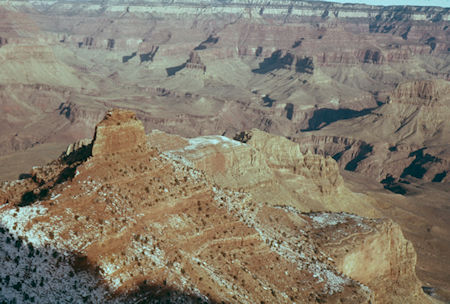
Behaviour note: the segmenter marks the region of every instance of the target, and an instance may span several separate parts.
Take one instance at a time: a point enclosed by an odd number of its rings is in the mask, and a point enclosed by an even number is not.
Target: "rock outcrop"
[[[71,144],[70,143],[66,150],[65,155],[68,156],[77,151],[92,144],[92,140],[90,139],[83,139]]]
[[[424,181],[435,181],[444,182],[448,180],[450,153],[448,149],[448,136],[450,113],[450,82],[443,80],[425,80],[408,82],[400,84],[389,95],[386,104],[366,115],[348,120],[335,123],[320,130],[294,138],[294,141],[299,142],[304,148],[319,153],[332,156],[346,170],[362,172],[380,181],[390,176],[396,179],[410,177],[420,179]]]
[[[416,254],[411,243],[405,239],[399,226],[389,220],[379,220],[369,224],[357,217],[331,214],[318,214],[312,216],[314,229],[310,232],[314,239],[323,246],[325,252],[332,257],[336,263],[337,268],[345,274],[365,284],[375,291],[375,303],[422,303],[431,302],[423,295],[420,282],[415,275]],[[356,232],[352,229],[351,222],[358,222],[363,231]],[[328,239],[323,240],[324,235],[333,235]]]
[[[191,69],[197,69],[201,70],[205,72],[206,71],[206,67],[201,60],[201,59],[198,53],[196,52],[191,52],[189,56],[189,58],[186,62],[186,68]]]
[[[307,212],[313,210],[345,211],[373,217],[379,214],[370,204],[368,197],[352,193],[344,184],[337,165],[333,159],[307,153],[303,154],[300,150],[300,146],[284,138],[254,129],[250,131],[238,134],[236,138],[244,143],[221,136],[208,136],[185,140],[181,138],[175,139],[169,135],[165,135],[167,139],[159,132],[149,134],[149,143],[168,155],[180,157],[191,163],[194,167],[205,172],[212,181],[223,187],[248,192],[257,200],[274,205],[284,205],[293,206],[302,211]],[[173,141],[180,142],[177,146],[167,146]]]
[[[407,103],[417,105],[428,106],[449,105],[450,85],[448,81],[438,80],[419,80],[415,81],[409,82],[399,84],[389,97],[388,103]]]
[[[424,304],[428,301],[424,294],[410,288],[418,286],[411,270],[414,266],[413,251],[394,224],[381,220],[372,220],[348,214],[322,213],[305,214],[293,207],[268,205],[254,198],[251,192],[228,190],[210,182],[216,169],[220,175],[226,172],[220,168],[209,165],[211,154],[205,154],[203,149],[219,140],[231,150],[249,146],[256,155],[272,151],[267,167],[284,164],[280,170],[287,170],[294,163],[300,171],[298,147],[288,141],[280,143],[283,148],[279,151],[265,143],[262,153],[248,143],[268,136],[253,130],[246,144],[212,137],[189,140],[190,148],[184,148],[185,156],[197,153],[196,164],[202,164],[201,158],[205,156],[205,173],[193,168],[181,152],[160,154],[153,148],[143,149],[142,126],[131,111],[115,110],[108,112],[103,121],[97,125],[92,155],[83,147],[45,167],[34,169],[41,174],[18,183],[7,183],[2,186],[2,193],[11,195],[0,206],[1,233],[7,232],[11,236],[0,238],[10,257],[17,260],[17,268],[6,267],[0,276],[2,284],[3,296],[8,301],[16,297],[19,284],[27,293],[27,298],[45,302],[57,300],[45,286],[46,281],[64,279],[63,268],[81,282],[79,288],[91,291],[85,299],[113,303],[160,300],[175,302],[194,300],[205,302],[257,303],[262,302],[291,303],[343,302],[370,303],[377,299],[395,302],[396,294],[385,294],[383,286],[403,288],[402,293],[411,292],[409,299],[422,299]],[[26,268],[22,261],[33,268],[34,262],[9,249],[11,240],[26,240],[28,247],[47,254],[49,246],[55,253],[46,260],[54,270],[52,274],[45,271],[42,287],[24,279]],[[32,194],[54,179],[54,167],[62,173],[74,172],[68,179],[55,181],[42,196],[24,206],[12,203],[26,186]],[[176,137],[164,136],[161,132],[150,135],[150,144],[179,146],[187,141]],[[378,264],[364,258],[384,249],[384,260],[378,276],[373,280]],[[79,290],[65,287],[67,297],[79,298]],[[364,274],[360,271],[364,266],[349,262],[364,262],[369,272]],[[346,229],[331,230],[326,227],[343,224]],[[366,286],[352,279],[352,275],[367,281]],[[328,167],[326,163],[310,162],[310,166]],[[92,274],[98,275],[103,284],[94,287],[98,280]],[[344,242],[349,250],[344,254],[341,248]],[[405,280],[412,284],[396,284]],[[66,258],[54,261],[61,254]],[[131,131],[137,136],[125,136]],[[339,240],[333,246],[329,240]],[[347,234],[354,238],[348,243]]]
[[[134,112],[115,109],[108,112],[105,117],[96,127],[95,136],[93,141],[92,154],[94,156],[103,156],[108,154],[134,152],[138,150],[146,153],[146,136],[142,122],[136,118],[136,114]]]

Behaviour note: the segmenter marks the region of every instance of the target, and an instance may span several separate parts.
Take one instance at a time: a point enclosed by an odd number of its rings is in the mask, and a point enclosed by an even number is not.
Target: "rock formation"
[[[300,152],[300,146],[284,138],[254,129],[250,131],[238,134],[237,139],[242,140],[245,144],[230,140],[225,137],[214,136],[200,137],[181,142],[175,149],[166,147],[168,140],[161,140],[161,133],[150,134],[150,142],[166,153],[183,157],[194,165],[197,169],[205,171],[218,185],[236,190],[244,190],[250,192],[255,199],[274,205],[285,205],[294,206],[302,211],[319,210],[342,211],[351,212],[367,216],[374,216],[379,213],[366,201],[370,198],[357,195],[348,190],[344,184],[337,165],[334,160],[309,153],[305,155]]]
[[[108,302],[159,301],[181,302],[191,300],[215,303],[220,301],[249,303],[262,302],[292,303],[341,302],[370,303],[375,300],[398,303],[396,293],[386,294],[385,290],[397,289],[409,303],[428,303],[428,298],[417,288],[418,282],[414,274],[414,252],[397,227],[389,221],[368,219],[349,214],[323,213],[305,214],[292,207],[267,205],[254,198],[251,192],[228,190],[210,182],[214,177],[211,170],[204,173],[192,167],[183,155],[161,154],[154,148],[143,149],[142,125],[131,111],[115,110],[109,112],[97,126],[91,154],[89,149],[81,148],[47,166],[35,169],[34,177],[17,183],[6,183],[2,186],[3,200],[0,211],[2,255],[7,254],[18,262],[13,269],[9,264],[1,275],[2,299],[9,301],[20,296],[25,301],[57,301],[61,297],[50,292],[47,282],[58,280],[73,281],[64,277],[68,271],[81,290],[91,290],[84,300]],[[25,279],[26,264],[33,269],[38,266],[19,252],[12,249],[11,238],[17,244],[25,242],[29,254],[37,250],[47,258],[47,263],[53,272],[41,271],[44,278],[39,286]],[[269,163],[272,167],[277,161],[298,162],[294,156],[299,153],[294,144],[285,142],[283,146],[294,153],[281,149]],[[366,254],[376,256],[375,248],[384,252],[385,258],[377,276],[378,264],[364,258]],[[63,287],[68,298],[79,299],[81,292],[63,284],[56,285],[56,291]],[[150,137],[150,144],[162,146],[169,136],[157,132]],[[195,141],[200,147],[184,148],[198,153],[197,163],[201,164],[203,137]],[[19,194],[27,187],[32,188],[28,193],[42,193],[25,204],[23,200],[32,195]],[[250,145],[225,139],[224,144],[237,149]],[[254,130],[249,142],[266,137]],[[369,271],[363,275],[357,263],[361,259]],[[96,285],[98,280],[93,274],[97,274],[104,284]],[[52,183],[43,194],[42,185],[48,185]],[[365,284],[352,280],[352,274]],[[65,179],[60,178],[70,172],[74,173]],[[211,137],[207,145],[219,139]],[[21,203],[15,204],[19,196]]]
[[[191,161],[192,166],[211,173],[208,179],[235,191],[246,190],[258,201],[293,206],[303,211],[345,210],[369,216],[377,213],[369,205],[374,202],[380,211],[402,224],[422,257],[427,256],[431,247],[435,250],[432,256],[433,267],[428,268],[424,258],[419,258],[419,276],[427,287],[448,288],[448,272],[439,261],[449,255],[444,245],[429,246],[430,236],[437,243],[447,243],[446,224],[433,229],[433,219],[446,214],[446,209],[439,213],[431,203],[424,209],[397,208],[394,202],[404,199],[414,205],[424,203],[424,193],[431,193],[440,200],[439,206],[447,208],[448,192],[433,190],[444,189],[449,180],[448,121],[448,85],[450,70],[448,63],[449,8],[401,6],[389,7],[307,1],[190,1],[163,3],[156,1],[68,1],[2,1],[0,7],[0,181],[33,176],[40,185],[29,179],[21,180],[19,188],[9,188],[6,195],[14,205],[22,204],[21,193],[27,193],[23,205],[43,199],[62,183],[70,181],[92,153],[93,146],[70,147],[62,162],[54,162],[45,169],[29,169],[53,160],[68,144],[92,137],[94,128],[107,109],[118,107],[134,110],[141,120],[147,133],[155,129],[183,136],[161,150]],[[120,142],[121,136],[109,142],[103,141],[94,152],[94,157],[109,158],[110,146],[119,142],[117,154],[134,155]],[[227,140],[213,135],[220,134],[229,138],[242,131],[262,139],[264,146],[251,138],[248,144],[227,147]],[[196,150],[183,150],[191,145],[189,138],[200,136],[210,142]],[[414,212],[417,217],[429,216],[416,226],[417,236],[408,220]],[[292,147],[279,138],[249,130],[255,129],[287,138],[299,144]],[[366,183],[355,193],[349,190],[355,181]],[[385,203],[399,212],[393,215],[385,209]],[[164,141],[170,141],[163,132],[157,136]],[[344,172],[344,181],[337,174],[338,169]]]
[[[344,169],[363,172],[381,181],[390,176],[396,179],[410,177],[417,178],[427,181],[447,181],[449,169],[449,153],[447,145],[449,139],[447,135],[449,129],[450,107],[449,97],[450,85],[448,81],[440,80],[428,80],[402,83],[388,96],[386,104],[366,115],[345,121],[338,122],[313,133],[310,137],[300,137],[294,140],[300,142],[305,149],[333,156]]]
[[[90,139],[82,139],[73,144],[71,144],[67,147],[65,155],[68,156],[77,151],[83,148],[92,144],[92,140]]]
[[[206,71],[206,67],[202,62],[199,55],[195,52],[191,52],[190,56],[189,54],[189,58],[186,62],[186,68],[191,69],[199,69],[204,71],[204,72]]]
[[[399,226],[391,221],[384,221],[380,220],[372,225],[370,230],[365,230],[363,238],[359,232],[355,233],[347,225],[353,221],[358,221],[358,217],[348,217],[344,220],[333,214],[319,214],[313,216],[313,228],[312,232],[313,238],[323,246],[325,252],[336,261],[337,268],[345,274],[367,285],[376,292],[375,301],[381,303],[390,303],[419,302],[424,299],[419,295],[423,292],[415,274],[416,254],[411,243],[405,239]],[[328,239],[322,240],[322,235],[333,235]],[[365,227],[364,221],[361,225]]]
[[[300,73],[313,74],[314,66],[312,57],[305,57],[303,58],[297,55],[293,54],[288,51],[284,50],[276,50],[269,58],[265,58],[264,61],[259,64],[259,69],[254,72],[265,73],[278,69],[286,69],[294,71]]]
[[[144,152],[146,151],[146,138],[143,123],[136,118],[136,114],[131,111],[126,111],[114,109],[108,112],[105,117],[96,127],[95,136],[93,141],[92,154],[94,156],[104,156],[109,154],[133,152],[137,149]]]

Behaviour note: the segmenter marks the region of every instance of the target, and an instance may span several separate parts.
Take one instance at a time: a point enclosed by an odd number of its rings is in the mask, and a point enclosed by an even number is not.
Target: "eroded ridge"
[[[2,294],[6,301],[21,296],[24,302],[32,299],[46,302],[59,301],[58,297],[41,287],[56,279],[64,280],[68,270],[71,280],[66,280],[67,284],[81,284],[80,289],[63,285],[68,299],[79,299],[80,295],[87,301],[121,302],[134,301],[206,302],[259,303],[315,303],[320,300],[339,304],[344,300],[354,303],[369,303],[379,296],[377,289],[372,289],[370,277],[362,277],[363,284],[351,278],[352,273],[338,263],[345,257],[330,254],[330,241],[335,232],[317,232],[322,222],[330,225],[345,224],[350,234],[357,234],[360,241],[353,244],[354,251],[363,250],[367,234],[374,239],[384,240],[384,234],[376,235],[380,220],[372,220],[346,214],[303,214],[294,207],[269,205],[255,200],[250,193],[225,189],[212,181],[212,177],[193,167],[180,156],[163,155],[155,148],[144,148],[138,136],[130,137],[129,145],[118,145],[119,149],[110,151],[104,149],[115,145],[116,136],[140,130],[138,121],[129,111],[113,110],[97,127],[93,148],[98,144],[101,152],[90,155],[88,150],[77,159],[74,175],[58,183],[52,183],[54,176],[44,172],[63,171],[72,165],[62,158],[50,165],[36,170],[41,173],[39,181],[36,174],[28,180],[2,184],[0,218],[5,249],[0,252],[16,262],[19,274],[12,278],[13,267],[9,267],[1,277]],[[35,269],[40,259],[32,260],[23,257],[36,249],[47,257],[51,271],[43,272],[42,286],[25,279],[27,271]],[[21,205],[17,197],[25,189],[37,189],[51,182],[48,192],[29,204]],[[406,265],[414,265],[399,253],[395,256]],[[229,147],[238,147],[245,144],[228,141]],[[27,246],[27,251],[20,250],[19,243]],[[18,251],[10,248],[12,239]],[[19,295],[26,290],[27,296]]]

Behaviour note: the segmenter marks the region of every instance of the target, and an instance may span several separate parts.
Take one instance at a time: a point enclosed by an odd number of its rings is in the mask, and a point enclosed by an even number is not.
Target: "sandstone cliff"
[[[336,163],[333,159],[311,154],[302,154],[300,146],[284,138],[253,129],[252,131],[242,133],[237,135],[239,141],[231,140],[225,137],[215,136],[202,137],[186,140],[180,138],[176,140],[159,132],[149,134],[149,143],[169,155],[181,157],[192,163],[197,169],[202,170],[218,185],[236,190],[250,191],[255,199],[274,204],[294,206],[303,211],[317,210],[346,211],[368,216],[374,216],[378,214],[369,203],[370,199],[366,196],[353,193],[346,188]],[[174,141],[181,143],[175,149],[167,143]]]
[[[448,180],[449,163],[448,136],[450,111],[449,94],[450,86],[448,81],[438,80],[403,82],[389,95],[387,103],[367,115],[333,124],[307,136],[303,136],[293,139],[307,149],[333,156],[343,168],[353,171],[363,172],[381,181],[388,176],[399,178],[411,177],[429,181],[444,182]]]
[[[323,246],[325,252],[333,257],[338,269],[347,275],[365,284],[375,291],[375,302],[380,303],[431,303],[432,301],[424,297],[420,283],[415,274],[416,254],[411,243],[405,239],[399,226],[389,220],[379,220],[368,225],[358,217],[342,217],[331,214],[320,214],[312,216],[314,228],[311,232],[314,238]],[[355,233],[346,226],[353,221],[359,222],[363,231]],[[331,238],[323,240],[322,235],[332,234]]]
[[[224,173],[221,167],[204,166],[205,173],[190,166],[187,156],[197,154],[192,162],[198,164],[215,163],[203,149],[219,140],[230,149],[248,147],[270,168],[280,165],[280,171],[295,167],[307,171],[297,147],[289,142],[278,141],[283,149],[268,148],[268,142],[259,147],[266,153],[271,150],[272,158],[256,150],[256,139],[267,139],[267,135],[252,131],[253,145],[217,138],[187,140],[158,133],[150,135],[150,147],[158,137],[161,147],[169,142],[176,147],[189,143],[191,148],[184,148],[185,158],[181,151],[161,154],[154,148],[144,148],[142,126],[129,111],[113,110],[98,124],[93,145],[84,146],[42,168],[36,168],[32,178],[16,183],[5,183],[2,187],[0,218],[2,229],[2,246],[17,262],[17,267],[4,267],[6,272],[0,275],[6,301],[18,297],[23,288],[27,294],[24,301],[32,299],[47,302],[58,300],[45,282],[64,279],[67,283],[63,270],[78,282],[80,290],[92,290],[85,299],[106,302],[132,302],[137,300],[182,302],[187,301],[250,303],[260,302],[285,303],[341,302],[370,303],[377,299],[395,302],[395,294],[385,294],[382,286],[398,287],[402,292],[414,294],[411,299],[420,298],[426,301],[425,296],[416,290],[417,282],[413,272],[415,254],[394,224],[380,220],[372,220],[346,214],[321,213],[305,214],[292,207],[268,205],[254,198],[252,192],[228,190],[210,182],[214,177],[214,170]],[[34,281],[24,280],[26,268],[22,261],[34,263],[9,247],[11,240],[25,240],[28,247],[43,253],[54,272],[41,271],[45,278],[37,290]],[[370,260],[364,260],[371,272],[361,276],[360,265],[339,262],[361,256],[360,252],[375,255],[374,251],[384,248],[390,244],[378,276],[372,281],[378,265]],[[345,255],[340,244],[332,246],[328,240],[336,239],[335,229],[329,231],[321,225],[330,226],[343,224],[346,230],[339,235],[344,243],[345,233],[354,237]],[[80,293],[59,283],[55,289],[65,288],[66,294],[73,299],[79,299]],[[312,169],[317,165],[326,171],[327,162],[306,162]],[[97,280],[91,273],[98,275],[104,285],[95,286]],[[367,282],[365,286],[352,279],[352,275]],[[26,188],[32,194],[21,195]],[[328,173],[318,179],[328,179]],[[347,275],[340,274],[338,268]]]
[[[137,120],[135,113],[131,111],[116,110],[116,109],[107,113],[104,118],[96,127],[95,136],[93,141],[92,154],[94,156],[105,156],[109,154],[137,152],[138,151],[147,152],[146,145],[146,137],[143,125],[141,121]]]
[[[116,1],[88,1],[82,4],[76,1],[48,2],[3,1],[0,28],[0,58],[4,58],[0,78],[8,87],[3,94],[6,105],[2,105],[5,138],[1,140],[1,153],[5,154],[56,141],[67,143],[92,134],[92,127],[108,107],[119,106],[134,108],[148,130],[156,128],[169,132],[190,136],[225,133],[228,137],[238,131],[257,128],[276,134],[293,137],[300,130],[310,130],[328,124],[330,115],[334,121],[361,115],[376,107],[382,93],[391,90],[398,82],[421,79],[448,79],[449,72],[446,63],[449,12],[444,8],[386,7],[334,4],[318,2],[277,2],[257,1],[250,4],[240,1],[178,2],[162,5],[156,1],[120,3]],[[30,99],[44,95],[52,95],[52,103],[43,114]],[[63,117],[55,116],[61,104],[73,112],[62,111]],[[17,84],[29,86],[25,95]]]

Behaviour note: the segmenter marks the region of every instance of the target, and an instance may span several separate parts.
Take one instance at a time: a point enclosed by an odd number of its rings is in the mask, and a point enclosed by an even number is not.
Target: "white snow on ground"
[[[161,154],[163,155],[160,156],[166,157],[164,158],[169,159],[177,163],[181,163],[183,165],[187,167],[194,167],[193,163],[182,156],[174,153],[172,153],[177,151],[167,151]]]
[[[0,271],[0,302],[26,302],[45,303],[73,303],[86,302],[101,303],[112,302],[104,298],[107,292],[98,284],[98,280],[85,272],[75,272],[70,264],[71,254],[60,249],[51,249],[47,244],[59,244],[47,236],[50,231],[58,236],[57,222],[61,220],[56,218],[50,223],[35,225],[29,230],[24,229],[29,221],[47,213],[47,209],[38,202],[30,206],[7,210],[0,206],[0,228],[7,227],[0,236],[0,261],[6,261],[5,272]],[[337,274],[330,266],[316,259],[317,254],[311,253],[316,249],[312,244],[302,240],[303,231],[289,239],[282,237],[274,227],[267,227],[259,223],[257,219],[258,208],[252,209],[248,204],[251,200],[251,195],[243,193],[223,190],[213,187],[216,201],[235,214],[248,225],[254,227],[262,239],[267,242],[272,250],[297,265],[299,269],[310,271],[318,282],[325,282],[324,291],[332,294],[341,290],[350,280]],[[130,263],[130,259],[134,257],[150,262],[156,267],[164,267],[167,263],[165,253],[158,248],[156,240],[136,236],[124,257],[119,257],[125,265]],[[123,209],[122,198],[115,193],[103,188],[101,183],[89,177],[86,181],[78,182],[84,191],[83,195],[95,195],[100,199],[110,199],[110,209]],[[121,283],[129,279],[130,272],[124,273],[118,270],[123,266],[106,257],[99,265],[105,281],[114,289],[120,287]],[[169,151],[162,157],[172,161],[176,172],[183,172],[196,181],[205,181],[204,173],[192,168],[191,163],[181,156],[173,154]],[[355,219],[358,223],[362,223],[362,218],[353,215],[327,214],[311,214],[314,225],[336,225],[344,222],[349,218]],[[187,150],[209,145],[225,144],[230,145],[243,145],[240,143],[221,136],[209,136],[190,140]],[[175,262],[169,277],[173,283],[202,297],[199,291],[192,287],[181,273],[181,265]],[[180,225],[183,221],[183,217],[175,216],[168,223],[172,225]],[[225,286],[230,283],[217,276],[216,281]],[[210,269],[208,265],[204,265],[206,271],[215,276],[214,269]],[[39,248],[39,253],[43,258],[35,258],[35,248]],[[24,239],[23,245],[16,245],[19,237]],[[57,201],[59,194],[52,194],[51,199]],[[117,213],[125,218],[127,212]],[[75,236],[71,242],[80,243]],[[283,211],[296,213],[297,211],[293,209]],[[187,298],[180,296],[181,300],[189,302]],[[67,214],[72,214],[72,210],[66,209]]]
[[[53,192],[50,199],[50,200],[54,200],[61,196],[61,194],[56,194],[56,196]]]
[[[71,265],[72,256],[68,253],[55,250],[48,246],[39,247],[27,242],[11,233],[4,226],[0,226],[0,259],[1,263],[0,280],[0,303],[106,303],[107,291],[98,285],[100,281],[85,271],[75,271]]]
[[[307,215],[313,220],[313,224],[315,228],[322,228],[328,226],[332,226],[344,223],[346,223],[350,220],[355,221],[358,226],[364,229],[370,229],[364,222],[364,218],[360,216],[355,215],[346,213],[313,213]]]
[[[13,186],[17,184],[20,184],[25,182],[25,180],[15,180],[11,181],[6,181],[1,184],[1,189],[4,190],[5,190],[9,187]]]
[[[31,243],[35,246],[41,246],[49,241],[45,228],[38,230],[34,226],[29,230],[25,230],[26,224],[36,217],[44,215],[47,213],[47,209],[41,205],[37,201],[34,205],[27,206],[14,209],[10,209],[3,211],[0,208],[0,222],[1,226],[6,228],[16,237],[20,236],[27,239]],[[50,232],[52,229],[50,226]]]
[[[213,187],[215,201],[219,204],[224,204],[229,211],[235,214],[245,223],[256,230],[260,236],[270,247],[270,249],[296,265],[299,270],[308,270],[318,282],[324,282],[324,292],[331,294],[342,291],[345,285],[350,284],[350,279],[346,277],[338,275],[330,266],[323,262],[319,261],[320,257],[326,258],[322,253],[318,252],[314,244],[306,241],[302,236],[306,232],[302,231],[298,231],[298,235],[292,236],[289,238],[283,237],[279,231],[272,227],[261,224],[257,219],[258,207],[251,207],[247,204],[251,199],[250,194],[223,190],[216,187]],[[277,207],[287,212],[299,213],[297,211],[293,212],[292,207],[288,208]],[[318,221],[322,220],[317,217]]]
[[[188,140],[190,144],[183,149],[188,150],[195,150],[205,146],[214,145],[218,145],[220,144],[227,147],[232,147],[239,146],[243,145],[243,143],[228,138],[224,136],[201,136],[203,137],[192,138]]]
[[[195,159],[204,157],[204,153],[200,149],[213,146],[219,146],[222,148],[231,148],[239,146],[246,145],[246,144],[228,138],[224,136],[203,136],[200,137],[188,139],[189,144],[183,148],[175,150],[166,151],[162,153],[162,156],[168,159],[173,161],[178,164],[193,168],[194,164],[187,158]]]
[[[316,213],[318,214],[314,214],[310,215],[311,219],[316,223],[322,226],[326,226],[335,225],[347,222],[347,218],[339,214],[331,213]]]

